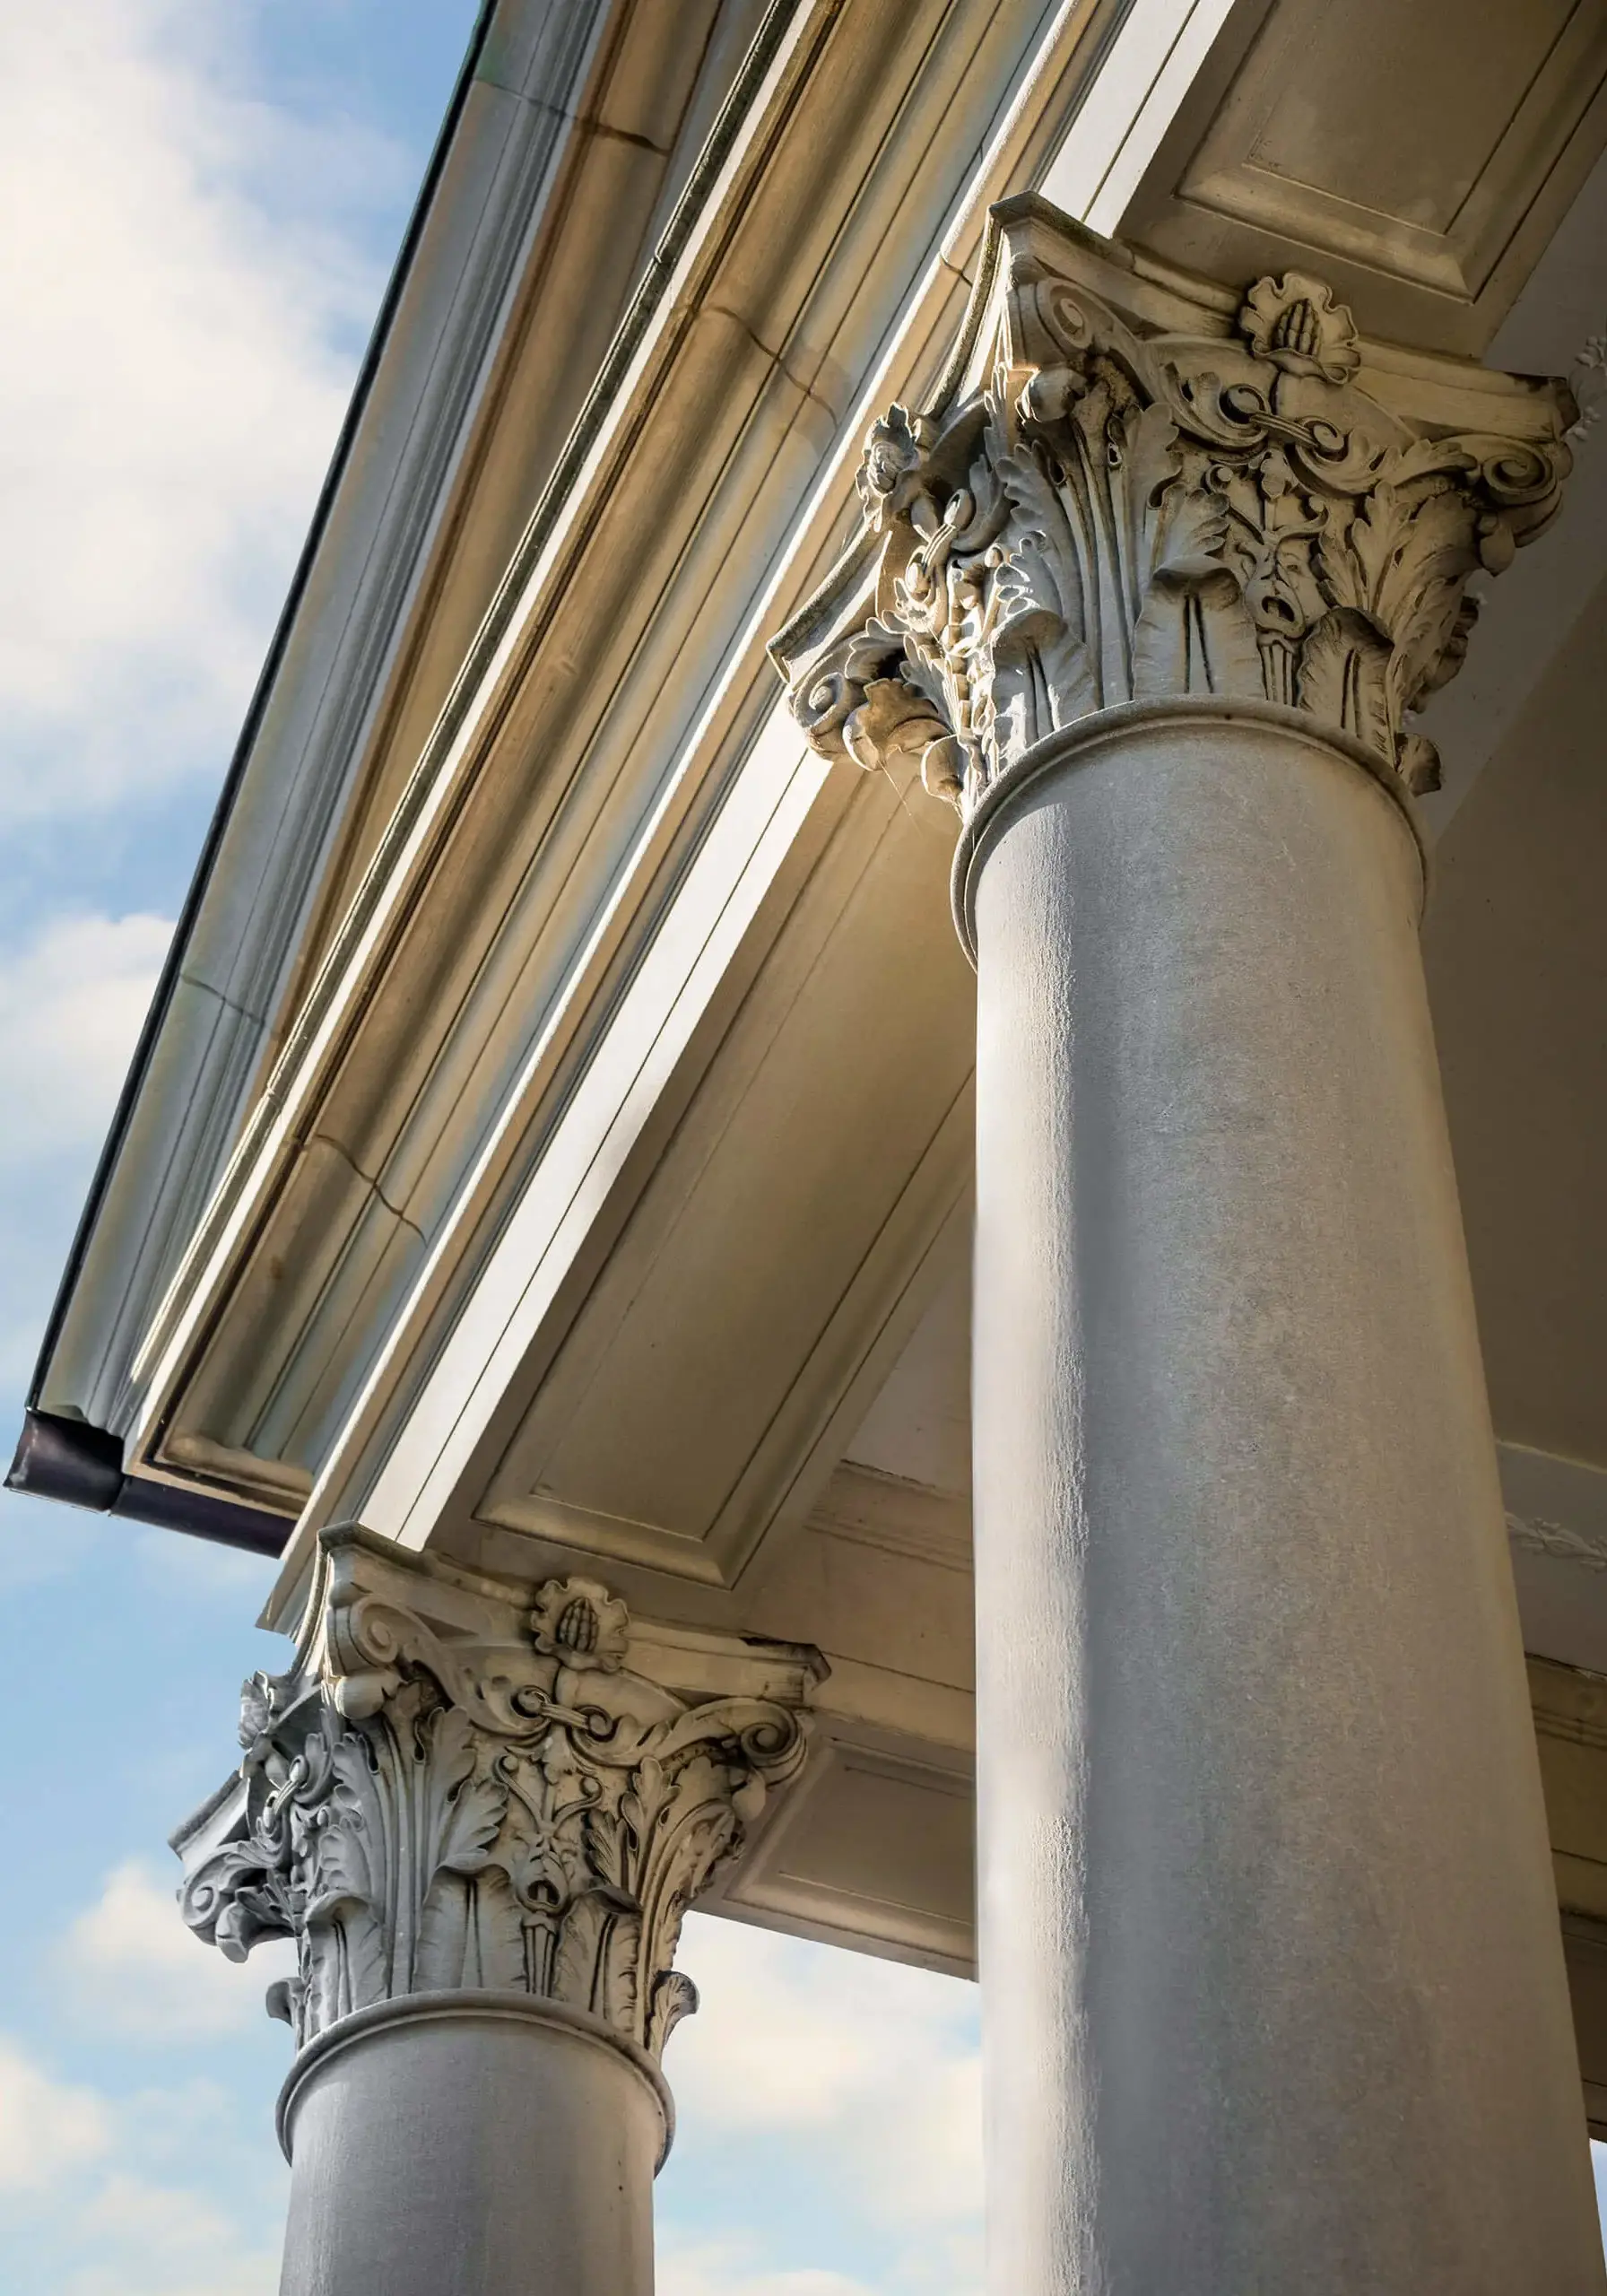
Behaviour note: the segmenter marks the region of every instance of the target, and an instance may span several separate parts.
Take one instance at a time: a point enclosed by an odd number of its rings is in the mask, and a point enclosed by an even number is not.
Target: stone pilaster
[[[673,1965],[682,1913],[805,1754],[804,1706],[820,1662],[808,1651],[632,1626],[624,1604],[588,1579],[573,1578],[519,1590],[407,1555],[357,1529],[327,1533],[301,1663],[284,1676],[256,1675],[243,1687],[239,1774],[174,1839],[187,1867],[180,1901],[190,1927],[237,1961],[268,1936],[295,1939],[300,1973],[269,1996],[303,2046],[352,2013],[418,1993],[467,1989],[520,1992],[592,2016],[655,2057],[696,1992]]]

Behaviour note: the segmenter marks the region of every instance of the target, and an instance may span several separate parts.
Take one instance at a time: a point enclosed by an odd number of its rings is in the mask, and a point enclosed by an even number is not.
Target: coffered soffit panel
[[[1218,277],[1249,277],[1293,261],[1331,281],[1370,333],[1475,356],[1483,350],[1607,140],[1607,11],[1586,0],[1249,0],[1234,12],[1125,213],[1119,233]]]
[[[940,824],[869,784],[874,811],[857,814],[821,863],[487,1482],[473,1505],[476,1518],[596,1554],[734,1585],[770,1524],[810,1488],[810,1466],[835,1427],[830,1465],[865,1406],[867,1366],[886,1368],[885,1335],[969,1181],[973,1015],[970,981],[947,917],[947,842]]]

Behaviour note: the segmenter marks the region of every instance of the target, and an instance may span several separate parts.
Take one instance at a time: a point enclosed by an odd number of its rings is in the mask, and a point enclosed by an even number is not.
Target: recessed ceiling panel
[[[1123,234],[1228,281],[1300,262],[1331,279],[1352,302],[1365,329],[1432,348],[1481,352],[1607,138],[1607,8],[1592,0],[1273,0],[1273,5],[1238,10],[1123,222]]]

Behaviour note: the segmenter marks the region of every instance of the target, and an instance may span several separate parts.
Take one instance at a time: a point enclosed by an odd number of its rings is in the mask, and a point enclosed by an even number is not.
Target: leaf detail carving
[[[534,1612],[538,1641],[518,1667],[480,1668],[394,1604],[334,1605],[326,1648],[350,1661],[352,1674],[248,1683],[242,1702],[242,1797],[230,1836],[195,1863],[182,1894],[190,1926],[239,1960],[264,1935],[291,1935],[299,1944],[299,1975],[275,2002],[303,2041],[352,2010],[408,1991],[481,1985],[521,1987],[591,2012],[638,2043],[656,2049],[696,1996],[672,1967],[683,1910],[734,1849],[770,1786],[793,1775],[804,1752],[803,1722],[790,1708],[744,1698],[687,1703],[628,1670],[623,1606],[595,1587],[575,1596],[572,1582]],[[383,1645],[391,1686],[370,1700],[378,1672],[364,1632]],[[352,1679],[365,1685],[352,1709],[340,1692]],[[594,1604],[594,1621],[574,1621],[580,1602]]]
[[[1467,639],[1469,575],[1501,568],[1554,511],[1569,458],[1561,434],[1516,439],[1417,426],[1369,391],[1351,317],[1323,283],[1293,272],[1249,289],[1232,335],[1212,316],[1199,338],[1146,331],[1073,277],[1055,275],[1039,239],[1008,249],[992,306],[992,358],[973,361],[982,383],[939,410],[914,416],[897,407],[871,430],[859,483],[876,596],[869,620],[787,658],[794,708],[816,747],[870,767],[919,753],[925,782],[969,818],[991,786],[1052,730],[1122,701],[1207,693],[1297,707],[1371,747],[1415,789],[1434,773],[1408,716],[1458,666]],[[829,627],[830,584],[793,628]]]

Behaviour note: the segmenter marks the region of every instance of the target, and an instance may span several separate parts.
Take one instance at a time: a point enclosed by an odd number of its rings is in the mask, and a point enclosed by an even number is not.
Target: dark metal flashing
[[[287,1517],[224,1499],[193,1486],[183,1487],[124,1473],[122,1439],[90,1424],[29,1408],[5,1487],[15,1492],[157,1526],[275,1559],[282,1552],[294,1525]]]

